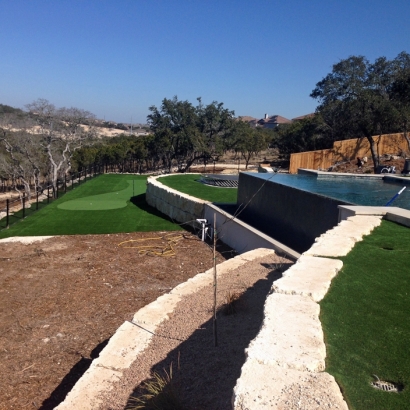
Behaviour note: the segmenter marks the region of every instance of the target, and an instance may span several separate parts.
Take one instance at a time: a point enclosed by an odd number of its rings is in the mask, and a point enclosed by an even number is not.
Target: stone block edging
[[[323,332],[319,317],[320,308],[319,303],[328,291],[332,280],[343,266],[341,260],[327,258],[322,256],[338,257],[346,255],[354,245],[381,223],[382,216],[366,215],[349,216],[335,227],[319,237],[316,241],[272,286],[272,293],[267,297],[264,308],[264,318],[261,330],[246,350],[247,358],[233,392],[232,405],[234,410],[253,409],[291,409],[296,408],[313,409],[322,408],[349,409],[333,376],[324,371],[325,367],[326,349],[323,337]]]

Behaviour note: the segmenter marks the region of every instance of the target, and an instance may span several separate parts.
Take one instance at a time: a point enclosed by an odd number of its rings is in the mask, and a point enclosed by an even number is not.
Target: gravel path
[[[132,404],[130,397],[135,396],[138,386],[155,372],[165,375],[164,370],[169,371],[172,365],[173,379],[185,408],[191,410],[195,409],[206,410],[231,409],[232,392],[245,360],[244,350],[257,334],[262,323],[264,302],[274,280],[279,278],[284,267],[291,266],[289,260],[274,255],[268,258],[264,257],[248,263],[226,274],[218,280],[217,302],[218,306],[217,323],[217,348],[214,344],[212,312],[213,308],[213,286],[208,286],[195,293],[185,297],[180,301],[171,317],[159,327],[149,346],[117,383],[112,390],[104,396],[102,410],[115,410],[127,408]],[[236,313],[228,315],[224,310],[228,294],[241,293],[242,295],[235,305]]]

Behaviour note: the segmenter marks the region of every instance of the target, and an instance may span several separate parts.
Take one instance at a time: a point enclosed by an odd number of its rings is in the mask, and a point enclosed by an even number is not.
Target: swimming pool
[[[389,200],[405,186],[402,181],[393,182],[383,180],[382,177],[365,177],[343,176],[309,175],[298,174],[294,175],[286,174],[273,174],[259,173],[253,175],[256,177],[309,192],[316,193],[328,197],[348,202],[355,205],[376,206],[385,206]],[[410,210],[410,187],[407,187],[404,192],[390,205]]]

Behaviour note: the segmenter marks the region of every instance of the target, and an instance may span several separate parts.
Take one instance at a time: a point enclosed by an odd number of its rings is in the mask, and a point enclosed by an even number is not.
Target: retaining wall
[[[146,198],[147,203],[169,217],[173,220],[179,223],[186,223],[191,226],[195,226],[195,220],[203,218],[205,206],[208,202],[177,191],[162,184],[159,180],[162,176],[148,177],[147,183]]]
[[[265,234],[239,219],[235,219],[216,205],[206,201],[187,195],[161,184],[160,177],[149,177],[147,184],[146,200],[149,204],[179,223],[186,223],[199,229],[199,224],[194,220],[205,218],[212,227],[214,226],[214,215],[216,215],[216,226],[220,240],[240,253],[248,252],[254,249],[263,248],[274,249],[278,254],[283,254],[295,260],[301,255],[298,252]]]

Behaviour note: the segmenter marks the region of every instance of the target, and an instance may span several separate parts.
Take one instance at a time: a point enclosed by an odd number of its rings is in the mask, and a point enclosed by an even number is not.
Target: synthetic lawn
[[[0,238],[15,236],[32,236],[55,235],[84,234],[100,234],[145,231],[166,231],[179,230],[183,229],[154,208],[150,207],[145,201],[146,176],[106,174],[91,179],[68,192],[62,197],[52,202],[27,218],[23,219],[0,232]]]
[[[354,248],[343,260],[344,266],[332,283],[331,288],[321,303],[321,320],[324,330],[328,356],[326,361],[327,371],[335,377],[341,388],[350,410],[406,410],[410,409],[410,270],[410,229],[388,221],[382,221],[381,225],[362,241],[356,244]],[[395,382],[405,388],[399,393],[387,392],[375,389],[369,384],[376,379],[372,375],[377,375],[382,381]]]
[[[207,201],[219,203],[237,203],[237,188],[226,188],[209,186],[198,182],[201,176],[198,174],[186,174],[184,175],[175,175],[159,178],[158,181],[167,186],[181,192]]]

